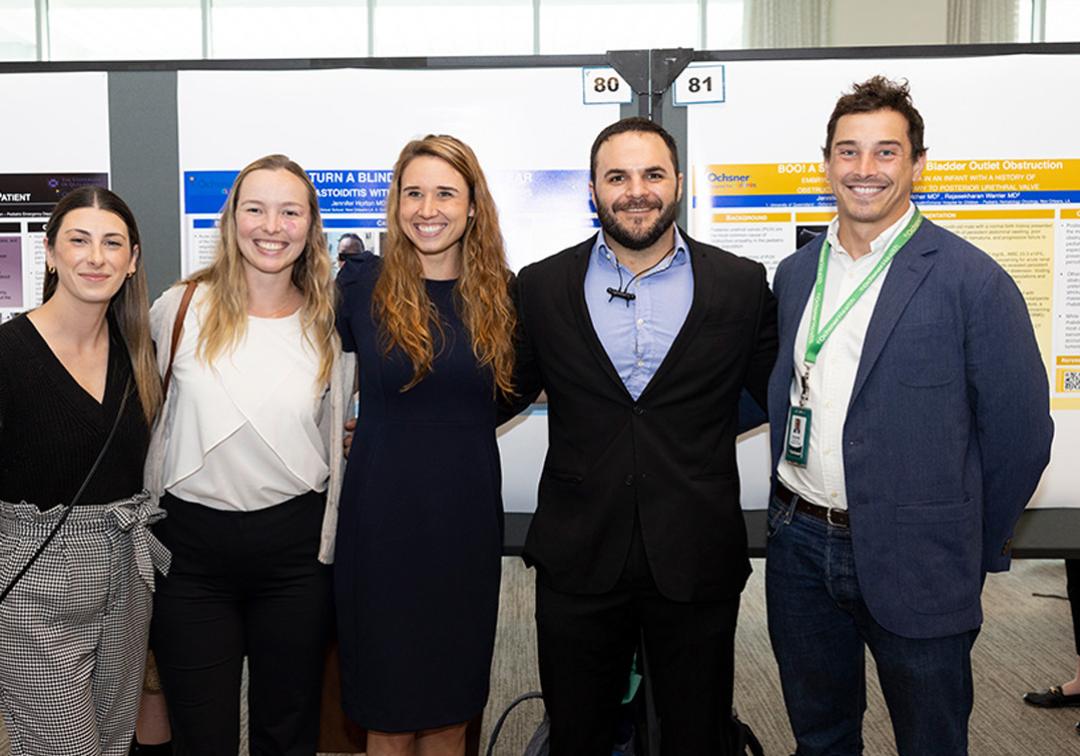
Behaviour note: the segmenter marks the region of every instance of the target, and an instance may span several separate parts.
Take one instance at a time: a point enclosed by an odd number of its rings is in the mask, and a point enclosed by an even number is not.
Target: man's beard
[[[626,202],[616,203],[619,209],[646,207],[661,209],[660,217],[650,226],[639,230],[628,228],[620,224],[616,217],[614,209],[597,202],[597,213],[602,228],[607,237],[626,248],[637,251],[648,248],[659,240],[675,221],[678,209],[678,203],[674,202],[665,207],[659,200],[643,202]]]

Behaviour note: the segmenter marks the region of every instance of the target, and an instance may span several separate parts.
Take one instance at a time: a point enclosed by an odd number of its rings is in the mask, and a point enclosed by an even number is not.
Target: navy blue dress
[[[437,347],[432,372],[407,392],[400,389],[412,378],[412,365],[400,350],[385,354],[372,313],[372,292],[381,260],[349,261],[337,277],[343,298],[337,324],[346,350],[357,353],[360,375],[360,415],[347,466],[340,506],[335,562],[335,577],[344,711],[359,726],[386,732],[414,731],[467,721],[480,712],[487,700],[499,594],[502,533],[501,473],[495,436],[496,412],[491,371],[478,367],[468,334],[453,306],[455,281],[426,281],[427,292],[443,320],[445,341]]]

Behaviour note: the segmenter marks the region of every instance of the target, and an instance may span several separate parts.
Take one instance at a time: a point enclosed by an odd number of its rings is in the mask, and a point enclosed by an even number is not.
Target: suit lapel
[[[789,402],[790,386],[795,367],[794,345],[804,310],[814,285],[819,249],[825,237],[821,235],[814,246],[796,251],[791,257],[784,261],[774,280],[774,289],[778,298],[779,316],[779,340],[776,364],[769,382],[769,416],[773,466],[774,470],[780,455]]]
[[[578,332],[582,334],[587,345],[602,370],[616,385],[625,396],[630,396],[623,382],[600,341],[590,317],[585,298],[585,278],[596,238],[595,236],[583,243],[575,250],[573,262],[569,269],[568,291],[571,307]]]
[[[789,379],[795,368],[794,346],[805,308],[811,295],[816,277],[817,264],[821,246],[826,236],[822,233],[819,240],[809,249],[792,261],[793,267],[786,288],[790,288],[790,294],[786,290],[780,300],[780,322],[786,326],[781,329],[781,340],[778,346],[778,361],[783,368],[785,361],[790,367],[785,373]]]
[[[892,263],[884,281],[867,330],[849,406],[853,405],[874,365],[905,308],[913,295],[934,265],[934,257],[929,254],[937,249],[930,236],[932,226],[924,219],[922,227],[905,247],[898,252]]]

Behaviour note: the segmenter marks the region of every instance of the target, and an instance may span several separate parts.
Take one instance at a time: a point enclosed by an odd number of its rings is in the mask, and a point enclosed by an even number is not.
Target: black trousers
[[[1067,594],[1069,600],[1076,653],[1080,657],[1080,559],[1065,559]]]
[[[249,743],[252,756],[311,756],[316,752],[324,655],[332,609],[330,568],[317,561],[325,496],[312,492],[261,511],[227,513],[165,495],[161,503],[169,514],[153,530],[174,555],[169,577],[157,579],[151,636],[173,729],[174,754],[181,756],[236,756],[239,747],[240,693],[243,659],[249,659]]]
[[[626,691],[632,658],[639,640],[643,636],[660,725],[663,756],[718,755],[730,754],[734,647],[739,598],[712,602],[676,602],[661,596],[652,577],[638,526],[623,573],[613,591],[600,595],[562,594],[546,585],[542,573],[537,574],[536,611],[540,679],[551,726],[551,756],[610,756],[620,704]]]

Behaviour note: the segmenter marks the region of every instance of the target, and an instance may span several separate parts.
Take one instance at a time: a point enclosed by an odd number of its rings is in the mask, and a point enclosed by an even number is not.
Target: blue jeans
[[[774,497],[769,510],[769,535],[766,568],[766,593],[770,638],[779,668],[785,703],[797,744],[797,756],[844,756],[863,753],[862,720],[866,705],[864,648],[868,646],[876,662],[880,684],[889,711],[900,756],[955,756],[968,753],[967,727],[973,700],[970,654],[978,629],[941,638],[915,639],[898,636],[876,623],[863,601],[858,583],[850,532],[797,511]]]

